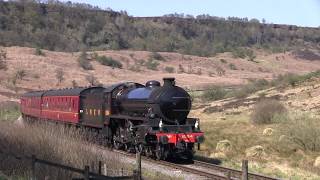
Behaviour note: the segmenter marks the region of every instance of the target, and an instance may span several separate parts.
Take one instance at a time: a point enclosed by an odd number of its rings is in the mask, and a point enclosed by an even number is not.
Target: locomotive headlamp
[[[163,123],[162,120],[160,120],[159,125],[160,129],[161,128],[163,127]]]
[[[196,120],[195,124],[195,128],[198,129],[199,129],[199,120]]]

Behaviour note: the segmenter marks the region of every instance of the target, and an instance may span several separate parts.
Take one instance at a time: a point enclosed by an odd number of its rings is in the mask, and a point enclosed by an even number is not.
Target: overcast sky
[[[78,2],[85,3],[100,7],[105,9],[109,7],[110,8],[117,11],[123,10],[127,11],[129,15],[136,16],[161,16],[165,14],[178,13],[190,14],[195,16],[201,14],[208,14],[213,16],[228,17],[229,16],[254,18],[262,20],[262,18],[266,19],[267,23],[288,24],[292,24],[301,26],[318,27],[320,26],[320,0],[240,0],[183,0],[70,0],[73,2]]]

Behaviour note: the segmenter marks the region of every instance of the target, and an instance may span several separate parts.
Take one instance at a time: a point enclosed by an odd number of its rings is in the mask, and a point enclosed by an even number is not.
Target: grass
[[[211,101],[213,100],[217,100],[227,98],[244,98],[249,96],[259,91],[273,87],[279,88],[288,86],[289,85],[293,87],[298,85],[311,79],[314,78],[320,77],[320,70],[314,72],[308,73],[303,75],[289,74],[280,75],[272,81],[268,81],[264,79],[255,79],[249,80],[249,82],[239,88],[234,89],[232,90],[228,90],[228,91],[222,87],[210,88],[209,88],[203,92],[203,96],[202,99]],[[227,92],[225,93],[216,93],[218,92]]]
[[[201,147],[201,151],[196,153],[203,155],[208,156],[215,152],[215,149],[218,142],[226,139],[230,141],[233,148],[231,152],[227,154],[227,158],[222,159],[222,165],[238,169],[241,169],[241,160],[246,159],[245,154],[245,150],[250,147],[257,145],[262,145],[264,148],[267,155],[266,159],[250,159],[249,164],[249,171],[257,173],[280,177],[281,178],[295,177],[297,179],[303,179],[307,177],[311,179],[316,179],[319,169],[314,168],[312,164],[315,156],[311,151],[304,151],[305,155],[302,156],[296,153],[297,149],[289,149],[292,147],[285,143],[278,143],[279,136],[285,133],[283,130],[295,129],[299,127],[296,132],[305,133],[310,132],[312,135],[313,131],[301,131],[301,124],[297,123],[295,124],[291,121],[281,123],[264,125],[253,125],[250,120],[250,112],[246,111],[238,115],[228,115],[224,112],[216,113],[209,116],[203,116],[201,120],[201,129],[205,132],[206,140]],[[270,136],[263,136],[262,133],[265,128],[271,128],[275,130],[274,134]],[[220,117],[225,116],[225,120],[221,120],[216,117]],[[282,166],[290,170],[287,172],[281,168]],[[290,112],[294,117],[296,117],[295,113]],[[305,121],[299,121],[302,123]],[[289,125],[292,128],[288,128]]]
[[[142,177],[146,179],[155,180],[164,180],[162,179],[171,180],[180,180],[180,179],[182,180],[183,178],[169,176],[161,173],[157,171],[156,172],[147,170],[145,169],[143,169],[142,172]]]
[[[82,129],[66,128],[63,126],[56,126],[44,124],[37,124],[21,126],[6,122],[1,122],[0,129],[0,143],[1,151],[5,153],[10,153],[18,155],[24,155],[28,156],[35,154],[38,158],[83,169],[85,165],[91,165],[93,161],[96,163],[100,160],[105,163],[109,169],[115,169],[126,168],[128,167],[117,160],[118,157],[113,154],[108,155],[95,149],[86,139],[86,137],[91,137],[93,140],[93,136],[88,136]],[[4,154],[0,154],[1,161],[0,164],[0,171],[11,177],[23,177],[28,178],[30,174],[30,162],[26,159],[18,160]],[[37,165],[38,170],[37,173],[37,179],[44,179],[45,176],[52,178],[69,179],[78,175],[66,171],[48,167],[47,166]]]
[[[229,140],[233,148],[231,153],[226,153],[227,157],[222,159],[225,166],[240,168],[241,160],[246,158],[245,149],[258,145],[263,146],[266,156],[262,159],[258,159],[250,158],[249,165],[252,172],[276,176],[281,178],[302,179],[315,179],[319,178],[320,169],[313,166],[314,160],[319,155],[320,149],[320,131],[319,116],[318,111],[313,110],[306,114],[299,111],[293,107],[285,105],[287,112],[280,115],[276,115],[279,109],[284,109],[282,105],[278,107],[276,102],[266,103],[267,107],[260,107],[259,112],[264,113],[268,111],[267,124],[263,123],[253,123],[251,119],[252,110],[255,109],[255,105],[246,106],[245,104],[233,107],[222,106],[220,102],[204,101],[199,101],[204,94],[193,93],[194,102],[199,103],[197,106],[202,106],[202,108],[194,109],[192,113],[201,119],[201,128],[205,132],[206,140],[201,149],[200,154],[207,156],[213,155],[216,151],[217,143],[222,140]],[[224,98],[233,97],[225,102],[234,101],[256,103],[261,99],[269,99],[271,94],[280,92],[291,87],[300,86],[307,86],[314,85],[320,76],[320,70],[303,75],[286,74],[279,76],[272,81],[260,80],[252,80],[248,84],[234,90],[228,91]],[[291,102],[313,97],[307,91],[302,95],[289,97],[290,99],[281,98],[279,99]],[[221,112],[215,111],[212,113],[203,113],[204,109],[218,106],[223,108]],[[267,128],[273,129],[272,135],[263,135],[263,131]],[[273,91],[261,91],[269,88]],[[250,98],[244,99],[249,96]]]
[[[211,87],[209,88],[203,92],[203,93],[201,97],[202,100],[206,101],[210,101],[219,100],[225,98],[227,94],[227,91],[221,87]]]
[[[26,159],[18,160],[3,153],[15,154],[21,156],[30,156],[34,153],[38,158],[61,164],[83,169],[86,164],[90,166],[94,163],[96,168],[99,160],[105,163],[108,169],[108,176],[121,176],[121,168],[131,176],[134,166],[118,160],[121,158],[114,153],[111,154],[107,151],[102,151],[95,149],[93,144],[89,143],[97,138],[93,135],[81,129],[67,128],[61,125],[45,124],[26,124],[19,126],[7,121],[0,121],[0,176],[0,180],[8,176],[14,179],[29,179],[31,174],[30,160]],[[82,177],[80,175],[44,165],[37,164],[37,179],[43,179],[47,178],[54,179],[71,179],[75,177]],[[143,169],[143,177],[154,180],[163,179],[180,179],[156,172],[150,171],[147,169]]]
[[[20,115],[19,106],[17,103],[13,102],[6,102],[1,104],[0,105],[0,122],[1,120],[4,121],[13,121],[17,119]]]

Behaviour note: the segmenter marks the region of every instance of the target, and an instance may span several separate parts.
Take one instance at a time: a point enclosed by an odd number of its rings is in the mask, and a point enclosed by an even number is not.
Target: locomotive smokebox
[[[119,106],[120,113],[125,114],[132,116],[149,117],[161,118],[165,124],[185,124],[187,116],[190,111],[191,107],[191,100],[189,94],[183,89],[175,85],[175,78],[163,78],[164,84],[161,87],[159,81],[149,81],[146,83],[146,87],[128,89],[122,92],[120,96],[117,97],[117,101]]]

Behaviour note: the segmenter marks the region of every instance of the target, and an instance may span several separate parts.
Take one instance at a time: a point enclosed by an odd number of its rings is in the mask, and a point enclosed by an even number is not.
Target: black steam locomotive
[[[144,85],[138,83],[128,82],[116,84],[108,87],[96,87],[53,90],[32,92],[24,94],[21,98],[21,112],[24,118],[29,119],[56,121],[76,125],[76,126],[89,128],[99,133],[103,138],[106,143],[111,144],[114,148],[134,152],[139,151],[147,156],[154,157],[158,159],[166,159],[174,157],[179,157],[189,159],[193,159],[194,145],[202,143],[204,139],[203,132],[200,131],[198,119],[187,117],[191,108],[191,100],[189,94],[183,89],[175,85],[175,78],[165,78],[162,87],[158,81],[149,81]]]

